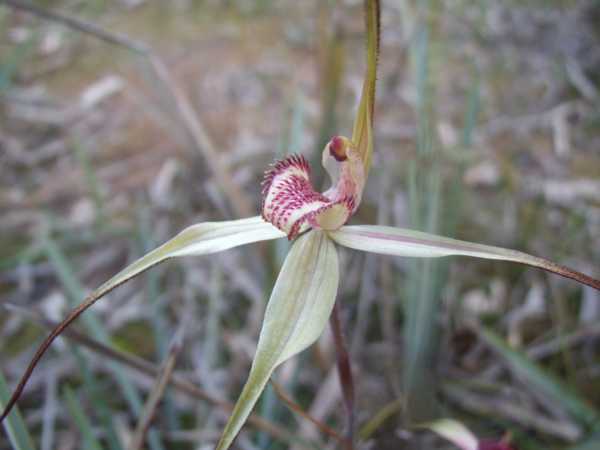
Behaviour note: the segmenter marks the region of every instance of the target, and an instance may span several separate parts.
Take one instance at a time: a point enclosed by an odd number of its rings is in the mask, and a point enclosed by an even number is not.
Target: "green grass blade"
[[[479,71],[475,66],[472,72],[473,74],[467,99],[467,105],[465,113],[462,137],[462,144],[465,149],[471,148],[472,143],[473,133],[477,123],[477,119],[481,108],[481,96],[480,92],[481,88],[481,83]]]
[[[57,272],[59,279],[63,285],[72,304],[76,304],[80,299],[85,297],[85,290],[76,277],[74,269],[61,249],[52,239],[46,238],[45,245],[48,257]],[[109,361],[109,367],[114,375],[118,385],[130,409],[135,416],[139,415],[143,408],[143,404],[142,399],[137,389],[124,370],[117,364]],[[96,315],[92,311],[82,317],[87,328],[94,338],[104,344],[109,345],[110,341],[110,335]],[[154,450],[162,450],[162,445],[155,431],[151,430],[149,433],[149,439],[150,447]],[[101,405],[100,410],[104,411],[108,410],[108,405]],[[95,382],[92,378],[91,386],[95,389]],[[111,434],[115,434],[114,430],[107,430]],[[95,398],[99,399],[102,397],[96,395]]]
[[[105,223],[105,201],[101,186],[95,171],[94,166],[86,149],[81,142],[75,140],[73,147],[77,158],[82,170],[87,185],[88,193],[96,209],[96,215],[95,219],[97,224],[101,225]]]
[[[160,287],[161,276],[163,271],[159,270],[149,271],[146,276],[146,289],[149,305],[152,310],[150,318],[156,352],[157,360],[162,361],[167,358],[169,351],[168,343],[170,339],[168,331],[169,327],[168,318],[168,312],[165,302],[161,302]],[[145,208],[138,214],[140,250],[141,254],[144,254],[156,247],[156,243],[152,236],[151,225],[151,216],[149,208]],[[174,400],[170,394],[168,389],[164,398],[164,412],[165,420],[170,430],[177,430],[181,428]]]
[[[596,450],[600,448],[600,432],[595,432],[592,436],[585,440],[581,443],[574,446],[568,448],[567,450]]]
[[[16,407],[6,419],[3,425],[14,450],[33,450],[36,448],[19,411]],[[0,407],[4,407],[7,403],[10,396],[10,392],[6,381],[2,373],[0,373]]]
[[[36,34],[32,34],[28,39],[16,46],[0,64],[0,92],[10,88],[12,83],[13,78],[21,65],[27,57],[35,48],[35,46],[38,41]]]
[[[113,423],[113,414],[107,400],[102,384],[95,375],[81,349],[77,346],[71,345],[73,354],[77,360],[77,364],[83,376],[85,392],[94,408],[94,414],[99,420],[99,424],[103,429],[108,446],[112,450],[123,450],[115,427]]]
[[[583,425],[591,426],[595,424],[597,426],[600,415],[590,404],[561,380],[526,357],[524,353],[510,347],[500,336],[488,329],[481,329],[481,336],[490,347],[504,359],[515,373],[530,386],[549,398],[558,406],[565,410]]]
[[[93,430],[92,424],[81,407],[80,403],[72,389],[65,387],[64,392],[64,396],[65,402],[80,432],[83,443],[82,449],[87,450],[102,450],[102,446],[95,436]]]
[[[446,271],[446,263],[431,260],[419,261],[409,261],[407,280],[401,289],[405,297],[404,353],[403,378],[406,416],[409,422],[421,422],[436,418],[438,407],[435,394],[436,381],[434,368],[439,344],[439,330],[436,323]],[[409,51],[412,78],[414,82],[416,95],[415,112],[417,116],[416,158],[408,164],[408,189],[411,227],[433,233],[440,233],[442,225],[440,221],[442,198],[442,181],[439,158],[437,154],[434,101],[434,87],[430,70],[432,55],[432,33],[426,18],[437,14],[436,10],[421,3],[416,6],[420,12],[414,16],[413,37]]]
[[[45,244],[48,257],[53,266],[57,272],[59,280],[65,289],[71,304],[75,306],[80,299],[85,297],[85,290],[76,277],[74,270],[60,247],[51,239],[47,237]],[[142,402],[135,388],[124,372],[116,366],[110,368],[112,368],[126,398],[133,411],[141,410],[142,406]],[[105,344],[109,344],[110,340],[110,335],[96,315],[92,311],[82,317],[82,319],[86,327],[95,339]]]

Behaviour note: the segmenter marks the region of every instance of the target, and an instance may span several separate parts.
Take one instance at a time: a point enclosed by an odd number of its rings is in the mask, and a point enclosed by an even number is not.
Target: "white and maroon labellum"
[[[356,210],[360,202],[365,179],[362,161],[348,138],[336,136],[326,146],[323,152],[323,164],[332,179],[332,187],[323,193],[316,192],[310,181],[310,167],[306,159],[300,155],[293,155],[274,163],[265,174],[262,186],[262,217],[287,234],[290,240],[310,227],[328,230],[334,230],[342,226]]]

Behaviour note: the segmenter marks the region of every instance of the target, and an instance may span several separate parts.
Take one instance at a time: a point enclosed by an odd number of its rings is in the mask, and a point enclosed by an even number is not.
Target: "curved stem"
[[[25,372],[22,376],[0,416],[0,424],[6,418],[20,397],[27,383],[38,363],[55,339],[64,332],[70,324],[74,321],[84,312],[108,293],[129,279],[124,279],[120,283],[114,284],[106,289],[101,288],[91,294],[79,305],[72,310],[65,319],[56,325],[39,347],[30,362]],[[143,270],[147,270],[150,266]]]

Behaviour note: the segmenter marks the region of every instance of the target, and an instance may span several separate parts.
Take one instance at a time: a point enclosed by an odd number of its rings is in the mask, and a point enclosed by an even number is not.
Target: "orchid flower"
[[[504,439],[500,440],[479,440],[466,426],[459,422],[451,419],[442,419],[425,426],[454,444],[461,450],[517,450]]]
[[[275,163],[266,172],[262,187],[262,215],[238,220],[196,224],[184,230],[170,240],[133,263],[95,290],[50,334],[37,351],[0,418],[5,418],[17,400],[38,361],[56,337],[84,311],[113,289],[157,264],[176,257],[211,254],[250,243],[287,237],[293,243],[276,281],[267,306],[255,356],[246,382],[217,446],[218,450],[228,449],[255,405],[276,367],[314,343],[324,330],[334,305],[340,279],[337,246],[382,254],[412,257],[437,257],[460,255],[517,262],[541,268],[600,289],[600,281],[540,258],[516,251],[447,238],[412,230],[372,225],[345,225],[359,207],[370,167],[373,149],[373,121],[377,59],[379,47],[379,0],[365,0],[367,35],[367,70],[351,138],[334,136],[323,150],[322,163],[333,184],[323,193],[316,192],[310,181],[310,166],[303,156],[293,155]]]

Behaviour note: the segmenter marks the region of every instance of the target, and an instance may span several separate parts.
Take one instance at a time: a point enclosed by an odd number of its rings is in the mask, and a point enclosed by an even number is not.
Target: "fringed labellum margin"
[[[332,181],[332,187],[323,193],[316,192],[310,181],[310,165],[302,155],[292,155],[282,160],[275,162],[265,174],[262,185],[262,218],[287,234],[290,241],[309,228],[336,230],[345,224],[359,206],[365,182],[365,173],[362,159],[351,141],[345,137],[335,136],[324,148],[322,162]]]

